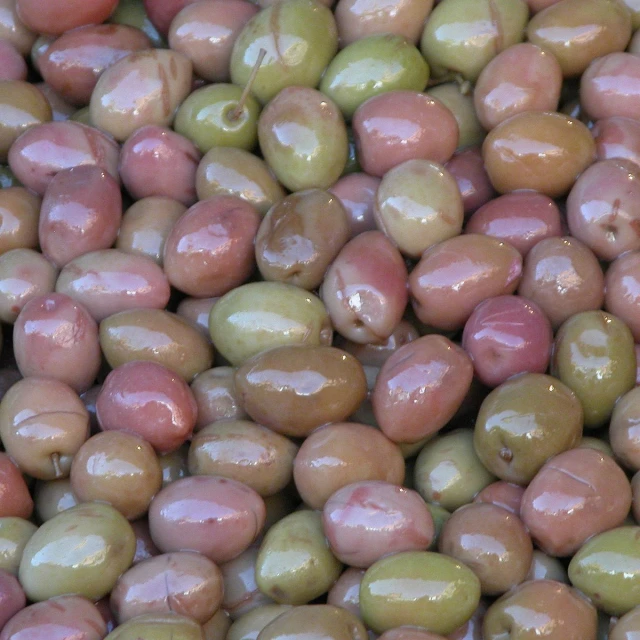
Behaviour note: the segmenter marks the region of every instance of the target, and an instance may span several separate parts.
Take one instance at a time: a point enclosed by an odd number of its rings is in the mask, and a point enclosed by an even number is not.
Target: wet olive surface
[[[0,640],[635,640],[640,630],[640,0],[32,0],[0,0]]]

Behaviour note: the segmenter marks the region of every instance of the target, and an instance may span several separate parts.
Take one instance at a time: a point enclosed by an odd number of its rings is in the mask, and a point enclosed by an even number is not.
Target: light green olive
[[[236,619],[231,626],[226,636],[226,640],[255,640],[262,629],[273,620],[287,611],[292,608],[291,605],[268,604],[255,608]]]
[[[338,46],[337,28],[332,12],[326,7],[312,0],[286,0],[273,4],[257,14],[245,25],[235,41],[230,62],[231,82],[241,86],[246,86],[262,48],[266,54],[258,70],[251,90],[261,103],[267,103],[283,89],[290,86],[316,87],[326,66],[336,53]]]
[[[237,85],[221,83],[201,87],[189,95],[177,111],[174,123],[174,131],[190,139],[204,154],[215,146],[224,147],[232,147],[251,150],[257,145],[257,122],[261,107],[253,96],[248,95],[243,105],[239,107],[243,89]]]
[[[110,17],[108,22],[120,24],[128,25],[139,29],[149,37],[154,47],[159,48],[166,46],[165,41],[151,22],[145,11],[144,0],[119,0],[116,7]]]
[[[231,364],[238,366],[251,357],[270,348],[293,344],[318,345],[331,345],[333,333],[329,317],[322,301],[316,296],[293,285],[275,282],[257,282],[240,286],[221,297],[211,310],[209,321],[210,334],[215,347]]]
[[[279,616],[267,625],[259,634],[260,640],[302,640],[309,638],[311,629],[314,638],[325,640],[367,640],[368,636],[367,631],[362,623],[353,613],[342,607],[332,605],[320,604],[295,607]]]
[[[479,604],[480,598],[480,582],[473,572],[465,565],[447,556],[432,552],[404,552],[385,557],[374,564],[365,572],[360,589],[360,609],[364,623],[377,633],[402,626],[418,626],[438,634],[448,634],[467,622]]]
[[[329,188],[341,175],[348,159],[349,147],[347,131],[343,117],[337,105],[320,91],[306,87],[288,87],[279,93],[263,110],[258,121],[258,137],[263,156],[280,182],[291,191],[297,191],[315,188]]]
[[[168,613],[164,614],[146,614],[133,618],[118,626],[104,640],[203,640],[202,627],[192,619],[178,614]]]
[[[426,502],[426,505],[433,519],[435,532],[434,537],[429,549],[435,551],[438,547],[438,543],[441,532],[444,525],[451,515],[451,513],[442,507],[438,505]]]
[[[485,468],[475,452],[473,442],[474,435],[472,429],[459,429],[433,439],[426,444],[418,456],[414,471],[414,486],[426,501],[440,506],[448,511],[452,511],[470,502],[477,493],[497,479]]]
[[[261,544],[256,563],[256,582],[261,592],[281,604],[303,605],[327,592],[340,575],[343,566],[331,552],[325,537],[320,512],[305,510],[290,514],[271,527]]]
[[[250,203],[263,215],[276,203],[285,196],[284,190],[275,179],[266,163],[255,155],[244,150],[230,147],[214,147],[202,158],[196,173],[196,189],[199,200],[203,200],[218,195],[234,195]]]
[[[134,557],[136,546],[135,534],[128,521],[115,509],[108,504],[88,502],[62,512],[41,525],[26,544],[19,569],[19,579],[29,599],[36,602],[45,600],[58,595],[75,594],[87,597],[95,601],[107,595],[112,589],[121,573],[130,567]]]
[[[20,563],[23,553],[24,548],[37,529],[36,525],[24,519],[16,517],[2,517],[0,520],[0,569],[17,576]]]
[[[334,101],[347,119],[351,118],[358,106],[371,97],[393,90],[423,91],[429,79],[429,67],[417,48],[401,36],[389,34],[371,36],[355,41],[340,51],[330,63],[321,81],[320,90]]]
[[[610,419],[616,400],[635,386],[636,376],[636,360],[633,336],[630,330],[623,321],[612,314],[597,310],[575,314],[563,323],[556,335],[551,365],[551,373],[572,389],[581,402],[584,410],[584,419],[585,427],[598,427],[603,425]]]
[[[622,616],[640,603],[640,526],[623,526],[604,532],[589,539],[574,556],[569,564],[568,573],[571,583],[590,598],[598,608],[612,615]]]
[[[420,43],[421,49],[435,76],[442,77],[449,73],[459,74],[467,80],[474,82],[488,62],[504,49],[523,40],[529,13],[527,4],[522,0],[443,0],[434,9],[427,20]]]

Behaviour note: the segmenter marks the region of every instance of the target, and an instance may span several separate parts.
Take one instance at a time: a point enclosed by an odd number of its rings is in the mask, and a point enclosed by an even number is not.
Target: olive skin
[[[22,518],[6,516],[0,518],[0,571],[4,571],[12,575],[17,576],[24,549],[28,541],[37,529],[36,525]]]
[[[536,14],[527,26],[527,37],[529,41],[540,46],[557,58],[565,77],[574,77],[581,74],[588,66],[591,61],[604,55],[625,49],[631,36],[631,18],[623,3],[610,0],[562,0]]]
[[[524,524],[517,515],[510,513],[501,507],[491,504],[469,504],[455,511],[443,526],[438,545],[440,552],[452,557],[469,566],[479,578],[483,595],[500,595],[525,580],[532,561],[533,544]]]
[[[596,156],[595,143],[588,128],[581,122],[559,113],[541,112],[524,112],[513,116],[494,127],[484,140],[482,150],[486,170],[495,189],[502,194],[522,189],[533,189],[554,198],[564,195],[570,190],[579,174],[593,162]],[[546,153],[539,153],[544,146]]]
[[[372,395],[373,410],[381,430],[392,440],[398,442],[415,442],[436,433],[451,420],[460,407],[470,387],[473,374],[473,364],[465,352],[447,338],[439,335],[426,335],[399,348],[383,365],[377,378]]]
[[[568,572],[571,583],[591,599],[598,608],[611,615],[623,615],[640,604],[640,547],[638,543],[640,536],[640,526],[622,526],[594,536],[583,545],[574,556],[569,564]]]
[[[327,592],[340,575],[343,566],[331,552],[323,530],[321,515],[317,511],[303,510],[288,515],[269,529],[262,542],[256,562],[256,581],[260,590],[279,604],[303,605]]]
[[[509,379],[490,393],[482,403],[474,428],[474,447],[481,461],[489,470],[503,480],[524,485],[529,483],[547,460],[557,454],[576,446],[582,436],[583,420],[583,409],[579,399],[570,388],[555,378],[544,374],[528,373]],[[559,425],[557,415],[563,415],[563,421]]]
[[[219,568],[211,561],[199,554],[191,552],[178,552],[167,554],[162,554],[138,563],[120,576],[110,596],[110,606],[120,624],[143,614],[156,613],[175,613],[188,616],[202,624],[208,621],[221,604],[223,592],[223,579]]]
[[[320,286],[327,269],[338,253],[351,236],[351,230],[347,213],[339,198],[324,189],[310,189],[289,195],[272,207],[262,221],[255,237],[255,252],[257,265],[264,279],[287,282],[312,291]]]
[[[188,467],[191,475],[217,475],[234,479],[244,483],[264,497],[273,495],[284,489],[292,478],[293,460],[298,450],[295,444],[288,439],[259,424],[244,420],[226,419],[206,426],[197,432],[192,439],[188,455]]]
[[[419,626],[439,634],[448,634],[466,622],[480,603],[480,582],[473,572],[463,564],[449,557],[431,552],[410,552],[391,555],[378,561],[365,572],[360,590],[360,609],[365,624],[377,633],[405,625]]]
[[[343,608],[326,604],[328,605],[311,605],[295,607],[283,613],[264,627],[257,636],[261,640],[271,640],[300,639],[309,635],[309,630],[313,629],[314,637],[320,640],[366,640],[368,636],[366,628],[356,616]]]
[[[584,542],[596,534],[622,525],[629,512],[632,500],[631,487],[624,472],[611,457],[589,448],[580,447],[556,455],[540,469],[525,491],[521,503],[520,516],[540,549],[553,556],[568,556],[576,552]]]
[[[294,461],[294,481],[301,498],[313,509],[321,509],[332,494],[339,489],[354,482],[369,480],[379,480],[398,485],[403,483],[405,475],[405,463],[400,449],[376,428],[357,423],[341,422],[320,427],[307,437],[302,444]]]
[[[203,633],[201,625],[191,618],[173,613],[165,614],[145,614],[129,620],[115,628],[104,640],[203,640]]]
[[[281,434],[302,438],[323,424],[339,422],[348,418],[366,398],[367,386],[363,368],[355,357],[339,349],[326,346],[285,346],[272,349],[257,355],[244,363],[235,373],[235,386],[244,409],[255,421]]]
[[[21,610],[8,621],[6,625],[2,625],[0,636],[1,640],[15,640],[19,638],[47,638],[51,640],[64,640],[69,637],[79,640],[102,640],[107,633],[107,625],[98,608],[86,598],[74,595],[63,595],[41,602],[37,602]]]
[[[330,321],[324,305],[319,298],[291,284],[271,282],[254,282],[237,287],[223,296],[212,308],[209,319],[211,338],[217,350],[234,366],[240,365],[251,357],[268,349],[291,344],[318,345],[331,345],[333,333]]]
[[[314,89],[306,87],[287,87],[271,100],[262,112],[258,121],[258,139],[263,156],[278,180],[291,191],[297,191],[314,188],[328,189],[340,176],[346,166],[349,145],[346,126],[337,104],[329,97]]]
[[[628,327],[616,316],[600,311],[590,311],[574,315],[562,325],[556,335],[551,364],[551,373],[573,390],[583,405],[585,427],[597,427],[606,423],[611,416],[616,400],[635,386],[636,362],[633,337]]]
[[[98,503],[85,503],[64,511],[43,524],[33,535],[25,547],[20,565],[19,574],[20,581],[29,599],[38,602],[55,596],[71,593],[97,600],[109,594],[119,575],[131,565],[135,551],[135,535],[128,521],[115,509],[109,505]]]
[[[446,0],[435,7],[427,20],[421,39],[420,47],[435,76],[442,77],[449,71],[458,72],[464,79],[474,82],[486,64],[502,50],[523,40],[528,16],[527,5],[521,0]]]
[[[315,87],[319,82],[323,72],[337,51],[338,39],[336,23],[331,10],[312,0],[288,0],[275,4],[258,13],[248,21],[240,32],[233,46],[230,63],[231,80],[235,85],[246,86],[261,48],[267,52],[258,70],[251,91],[262,104],[267,103],[288,86]]]
[[[152,540],[162,552],[189,550],[201,553],[217,564],[233,559],[247,549],[261,533],[264,525],[266,512],[263,499],[251,488],[238,481],[218,476],[192,476],[178,479],[164,487],[154,498],[149,509],[149,524]]]
[[[112,368],[136,360],[156,362],[170,369],[189,382],[199,373],[211,367],[213,360],[213,349],[209,341],[192,325],[187,321],[173,313],[159,309],[135,309],[116,313],[104,319],[100,324],[99,332],[100,344],[105,358]]]
[[[430,440],[422,447],[415,464],[413,478],[415,487],[432,510],[432,515],[437,522],[441,522],[449,516],[448,511],[452,512],[470,502],[477,493],[495,481],[495,476],[483,465],[475,451],[473,442],[474,436],[472,429],[464,428],[451,431]],[[439,509],[446,510],[444,514]]]
[[[335,102],[347,119],[352,118],[357,108],[368,99],[391,90],[405,90],[421,92],[425,89],[429,78],[429,67],[416,47],[403,37],[387,33],[368,37],[355,41],[340,51],[329,64],[320,84],[320,90]]]
[[[597,614],[594,606],[576,590],[564,584],[549,580],[536,580],[523,583],[494,602],[488,609],[483,622],[483,637],[487,640],[501,640],[506,637],[521,640],[540,638],[551,640],[596,640]]]

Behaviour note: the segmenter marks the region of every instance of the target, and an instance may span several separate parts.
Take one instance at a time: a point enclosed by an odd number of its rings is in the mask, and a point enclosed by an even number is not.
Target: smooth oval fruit
[[[303,437],[322,424],[339,422],[348,418],[363,402],[367,393],[365,374],[356,358],[339,349],[325,346],[285,346],[268,350],[246,361],[235,373],[235,386],[245,410],[255,421],[285,435],[297,437]]]
[[[570,388],[555,378],[545,374],[527,373],[508,380],[492,391],[483,402],[477,417],[474,430],[474,445],[479,458],[487,468],[501,479],[518,484],[528,484],[547,460],[553,456],[576,446],[582,436],[583,420],[583,409],[579,399]],[[556,417],[560,415],[564,416],[561,424]]]
[[[568,556],[576,552],[586,540],[599,533],[622,525],[631,507],[631,487],[624,473],[611,457],[589,448],[580,447],[562,453],[550,459],[538,472],[526,489],[522,497],[520,516],[540,549],[553,556]]]
[[[557,59],[562,69],[564,77],[572,77],[580,75],[588,66],[592,60],[610,53],[624,50],[631,36],[631,17],[623,3],[612,0],[562,0],[537,13],[527,25],[527,37],[529,41],[545,49]]]
[[[216,476],[193,476],[179,479],[167,485],[154,498],[149,509],[149,523],[152,539],[162,552],[189,550],[201,553],[218,564],[235,558],[251,545],[262,531],[266,516],[264,501],[253,489],[233,479]]]
[[[363,578],[360,593],[360,608],[364,623],[378,633],[404,625],[418,626],[440,634],[449,634],[467,621],[478,605],[480,598],[480,582],[473,572],[463,564],[449,557],[431,552],[402,552],[380,560],[369,568]]]
[[[317,511],[303,510],[286,516],[270,528],[261,544],[256,563],[256,581],[260,591],[280,604],[303,605],[327,592],[338,577],[342,569],[342,564],[331,552],[323,530],[321,515]]]
[[[300,638],[308,634],[310,628],[319,640],[366,640],[368,634],[360,619],[348,611],[337,606],[327,605],[309,605],[295,607],[283,613],[264,627],[259,634],[260,640],[283,640],[287,638]]]
[[[573,557],[569,565],[568,572],[571,583],[589,597],[599,609],[616,616],[624,615],[634,607],[640,605],[640,547],[638,543],[640,536],[640,526],[624,526],[616,528],[593,537],[584,544]]]
[[[239,34],[233,46],[230,63],[231,78],[233,83],[242,86],[246,86],[262,47],[266,53],[257,73],[251,90],[261,103],[267,103],[285,88],[290,86],[315,87],[319,82],[323,72],[337,51],[338,43],[337,29],[333,15],[329,9],[312,0],[286,0],[268,7],[250,19]]]
[[[369,98],[393,90],[424,91],[429,77],[429,67],[416,47],[400,35],[382,34],[367,37],[356,41],[343,48],[330,62],[320,83],[320,90],[335,102],[348,120],[353,116],[357,108]]]
[[[487,136],[482,147],[482,151],[486,170],[493,185],[498,192],[506,193],[522,189],[531,189],[555,198],[566,194],[573,185],[576,179],[595,159],[595,143],[588,128],[581,122],[559,113],[539,112],[525,112],[513,116],[497,125]]]
[[[264,497],[276,494],[284,489],[292,479],[293,461],[298,449],[295,444],[288,439],[261,425],[245,420],[230,420],[226,419],[210,424],[199,430],[192,438],[188,455],[188,467],[191,475],[216,475],[234,479],[247,485]]]
[[[442,77],[449,71],[457,72],[465,79],[473,82],[490,60],[504,49],[523,40],[528,16],[528,6],[521,0],[444,0],[435,7],[427,20],[421,39],[421,49],[435,76]]]
[[[618,398],[635,386],[636,362],[633,337],[628,327],[617,317],[601,311],[587,311],[573,316],[562,325],[556,335],[551,365],[551,372],[574,392],[583,405],[585,427],[599,427],[608,421]]]
[[[325,305],[316,296],[290,284],[270,282],[256,282],[239,286],[226,294],[213,306],[209,320],[211,338],[217,350],[234,365],[238,366],[251,357],[265,350],[289,344],[313,345],[330,345],[333,333]]]
[[[161,309],[133,309],[111,315],[100,323],[100,343],[104,356],[112,368],[136,360],[156,362],[172,370],[189,382],[199,373],[211,367],[213,359],[213,349],[209,341],[191,324],[177,315]]]
[[[306,87],[286,87],[271,100],[262,112],[258,121],[258,138],[262,155],[279,181],[292,192],[314,188],[328,188],[339,178],[343,171],[348,157],[348,140],[346,126],[336,103],[329,97],[314,89]],[[298,0],[285,0],[289,2]]]
[[[597,622],[597,614],[593,605],[576,590],[561,583],[550,580],[534,580],[520,585],[493,603],[488,609],[483,622],[483,637],[487,640],[501,640],[508,637],[515,638],[530,638],[543,637],[552,640],[596,640]]]
[[[19,570],[20,581],[29,599],[33,601],[42,601],[57,595],[71,593],[98,600],[110,592],[120,574],[131,565],[135,551],[135,535],[128,521],[115,509],[109,505],[97,503],[85,503],[64,511],[40,526],[25,547]]]
[[[120,624],[141,615],[156,613],[174,613],[187,616],[202,624],[208,621],[220,606],[223,594],[223,579],[219,568],[210,560],[200,554],[189,552],[175,552],[156,556],[138,563],[120,576],[110,595],[110,606]]]
[[[90,106],[90,121],[97,127],[109,133],[119,141],[124,141],[137,129],[145,125],[169,126],[172,122],[177,108],[189,93],[191,87],[192,71],[191,61],[180,53],[164,49],[148,49],[129,54],[107,69],[100,77],[91,95]]]

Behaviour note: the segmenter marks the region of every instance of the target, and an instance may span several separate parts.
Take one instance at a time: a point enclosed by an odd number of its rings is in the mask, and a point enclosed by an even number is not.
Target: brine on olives
[[[605,640],[630,640],[639,626],[640,407],[640,0],[47,0],[0,0],[0,640],[292,640]]]

